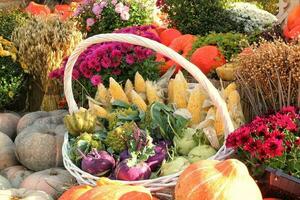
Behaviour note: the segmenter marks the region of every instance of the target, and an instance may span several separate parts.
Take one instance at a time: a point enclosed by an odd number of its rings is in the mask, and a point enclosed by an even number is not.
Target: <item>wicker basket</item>
[[[73,96],[72,87],[72,71],[78,56],[90,46],[94,44],[106,42],[124,42],[149,48],[175,61],[191,74],[202,86],[206,90],[214,104],[220,112],[225,128],[225,135],[227,135],[234,130],[234,128],[224,100],[220,96],[218,91],[202,72],[198,68],[183,57],[171,49],[155,41],[142,37],[130,34],[100,34],[87,39],[81,42],[77,47],[69,58],[64,75],[64,90],[70,113],[72,113],[78,110],[78,108]],[[65,168],[76,178],[79,184],[84,184],[95,185],[99,178],[91,175],[83,171],[74,164],[72,162],[69,157],[69,149],[70,149],[68,137],[68,132],[65,135],[62,151]],[[175,186],[180,173],[181,172],[171,175],[148,180],[136,181],[121,181],[121,182],[132,185],[142,185],[153,191],[158,191]],[[216,159],[220,160],[224,159],[232,153],[232,149],[228,149],[223,145],[216,154],[209,159]]]

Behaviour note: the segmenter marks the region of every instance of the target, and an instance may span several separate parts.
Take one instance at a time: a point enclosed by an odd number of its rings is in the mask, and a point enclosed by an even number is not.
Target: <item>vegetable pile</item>
[[[174,71],[173,67],[157,81],[146,80],[137,72],[133,82],[127,80],[124,88],[111,77],[109,88],[105,88],[103,84],[98,85],[98,90],[94,98],[89,97],[89,109],[81,108],[76,112],[66,116],[64,120],[70,136],[70,147],[69,155],[72,161],[83,170],[95,176],[105,176],[113,179],[131,181],[143,180],[173,174],[184,170],[189,164],[200,160],[204,160],[214,155],[220,147],[224,139],[224,125],[221,120],[220,114],[209,99],[207,94],[199,84],[187,82],[181,70],[172,78]],[[220,92],[226,102],[235,127],[238,127],[244,123],[244,117],[241,109],[239,93],[237,92],[235,83]]]

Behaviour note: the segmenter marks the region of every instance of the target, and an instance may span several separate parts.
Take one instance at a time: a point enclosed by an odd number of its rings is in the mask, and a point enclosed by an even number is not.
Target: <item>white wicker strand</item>
[[[225,137],[234,130],[234,128],[224,100],[221,97],[217,89],[213,85],[199,69],[179,54],[167,47],[155,41],[142,37],[130,34],[100,34],[87,39],[81,42],[77,47],[69,58],[66,67],[64,75],[64,90],[70,113],[72,113],[78,110],[77,104],[74,99],[72,88],[72,74],[73,68],[80,54],[92,45],[104,42],[124,42],[149,48],[173,60],[179,64],[191,74],[201,85],[208,93],[212,101],[219,111],[225,126]],[[75,164],[73,164],[69,157],[70,143],[69,145],[68,132],[65,135],[62,151],[64,164],[67,170],[77,179],[78,183],[83,184],[95,185],[98,178],[87,173],[78,168]],[[175,186],[181,172],[167,176],[157,178],[148,180],[136,181],[119,181],[123,183],[133,185],[142,185],[153,191],[159,191],[166,188]],[[216,154],[209,159],[215,159],[222,160],[232,153],[232,150],[228,149],[223,145]]]

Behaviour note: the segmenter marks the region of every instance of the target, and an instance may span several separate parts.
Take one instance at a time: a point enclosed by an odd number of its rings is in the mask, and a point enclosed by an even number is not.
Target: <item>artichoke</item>
[[[95,131],[96,125],[96,116],[91,114],[89,111],[84,108],[80,108],[79,111],[76,112],[72,114],[66,115],[64,119],[64,123],[70,135],[75,136],[75,137],[80,135],[80,134],[85,132],[92,133]]]

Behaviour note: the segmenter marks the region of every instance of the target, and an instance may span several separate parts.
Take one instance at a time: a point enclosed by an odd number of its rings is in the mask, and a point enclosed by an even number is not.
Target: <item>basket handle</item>
[[[90,45],[106,42],[123,42],[135,45],[139,45],[153,50],[171,59],[179,64],[195,78],[207,92],[213,103],[217,108],[221,115],[222,120],[224,124],[226,137],[230,133],[234,131],[234,127],[232,122],[225,102],[220,95],[217,89],[213,85],[201,71],[198,67],[191,63],[182,56],[170,48],[160,43],[150,39],[135,35],[131,34],[115,33],[109,34],[102,34],[96,35],[85,40],[80,43],[73,52],[69,58],[65,68],[64,77],[64,91],[67,103],[68,103],[70,113],[75,112],[79,109],[78,108],[73,95],[72,86],[72,74],[73,68],[79,55],[87,49]]]

